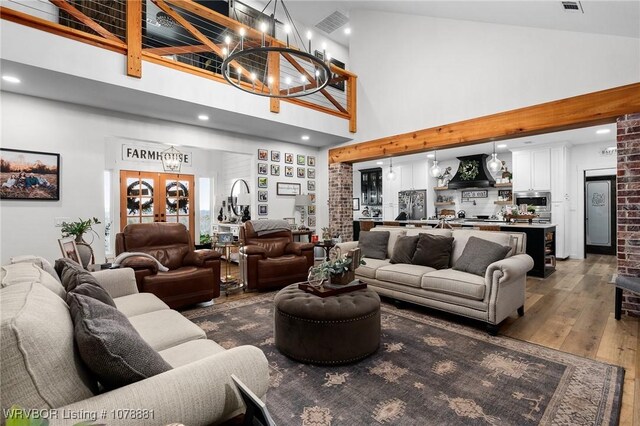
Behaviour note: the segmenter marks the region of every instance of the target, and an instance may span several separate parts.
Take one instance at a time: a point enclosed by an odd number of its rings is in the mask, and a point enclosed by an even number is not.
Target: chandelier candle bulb
[[[306,35],[307,35],[308,41],[308,50],[310,54],[312,52],[311,47],[311,43],[312,35],[311,31],[308,31]]]
[[[244,50],[243,45],[245,33],[245,29],[244,28],[240,28],[239,32],[240,38],[240,49],[241,51]]]
[[[289,35],[291,31],[291,26],[288,24],[287,23],[284,27],[284,29],[286,36],[286,45],[288,49],[289,47]]]

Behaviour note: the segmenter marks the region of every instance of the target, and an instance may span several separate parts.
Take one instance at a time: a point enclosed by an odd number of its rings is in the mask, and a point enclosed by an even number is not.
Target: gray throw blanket
[[[287,221],[283,220],[258,220],[251,222],[253,226],[255,232],[260,236],[278,232],[290,230],[290,226]]]
[[[162,272],[166,272],[170,270],[163,265],[156,259],[152,256],[146,253],[138,252],[124,252],[118,255],[111,265],[115,266],[119,266],[122,261],[129,257],[138,256],[150,258],[156,262],[158,266],[158,270]]]

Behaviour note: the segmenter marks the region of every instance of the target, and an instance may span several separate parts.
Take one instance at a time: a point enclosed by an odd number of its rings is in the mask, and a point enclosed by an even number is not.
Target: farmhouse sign
[[[193,167],[192,152],[181,151],[179,154],[165,153],[166,148],[160,144],[158,147],[147,147],[135,144],[122,144],[122,161],[139,162],[144,162],[157,163],[163,165],[163,156],[171,156],[176,155],[180,158],[165,158],[164,160],[179,160],[182,164],[182,166]]]

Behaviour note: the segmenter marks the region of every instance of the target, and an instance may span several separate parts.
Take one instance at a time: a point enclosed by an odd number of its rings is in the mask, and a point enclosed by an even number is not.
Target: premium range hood
[[[460,162],[457,172],[448,185],[448,189],[473,188],[478,188],[493,187],[495,184],[495,180],[491,175],[487,167],[488,154],[480,154],[476,155],[457,157]]]

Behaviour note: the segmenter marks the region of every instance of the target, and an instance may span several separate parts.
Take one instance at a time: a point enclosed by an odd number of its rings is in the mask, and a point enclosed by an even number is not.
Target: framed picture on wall
[[[307,156],[307,165],[315,168],[316,162],[315,156]]]
[[[266,163],[258,163],[258,174],[265,175],[269,174],[268,173],[268,164]]]
[[[267,188],[268,186],[268,178],[266,177],[259,177],[258,180],[258,187],[261,188]]]
[[[311,180],[309,181],[307,181],[307,187],[308,191],[315,191],[315,181]]]
[[[298,154],[297,157],[297,164],[300,165],[305,165],[305,155],[302,155]]]
[[[294,167],[292,166],[285,166],[285,174],[284,172],[285,177],[293,177],[294,175]]]
[[[75,237],[65,237],[67,238],[58,239],[59,245],[62,252],[63,257],[70,259],[80,264],[81,264],[80,256],[75,242]]]
[[[316,217],[314,216],[309,216],[308,219],[308,225],[311,229],[312,228],[316,226]]]
[[[308,194],[310,198],[311,202],[315,204],[316,200],[316,194],[314,193],[308,193]]]
[[[280,162],[280,151],[276,151],[272,150],[271,153],[271,161],[276,162]]]
[[[258,160],[261,161],[268,161],[268,154],[269,156],[268,150],[264,149],[258,149]]]
[[[308,210],[308,214],[311,215],[315,215],[316,211],[316,206],[314,205],[309,205],[311,206],[307,206]]]
[[[310,179],[315,179],[315,169],[313,168],[308,168],[307,171],[307,177]]]
[[[15,200],[46,200],[55,201],[59,200],[60,162],[60,154],[52,153],[0,148],[0,199]]]
[[[291,196],[300,195],[301,193],[301,184],[297,183],[277,182],[277,195]]]
[[[268,215],[268,205],[264,204],[259,204],[258,207],[258,215],[260,216],[264,216]]]
[[[258,191],[258,202],[267,202],[268,200],[268,191],[263,190],[259,190],[261,191]]]
[[[293,164],[294,162],[294,154],[292,153],[285,153],[284,162],[288,164]]]
[[[280,176],[280,165],[271,164],[271,175],[274,176]]]
[[[300,167],[298,168],[297,169],[297,177],[300,178],[305,178],[305,168],[301,167]]]

